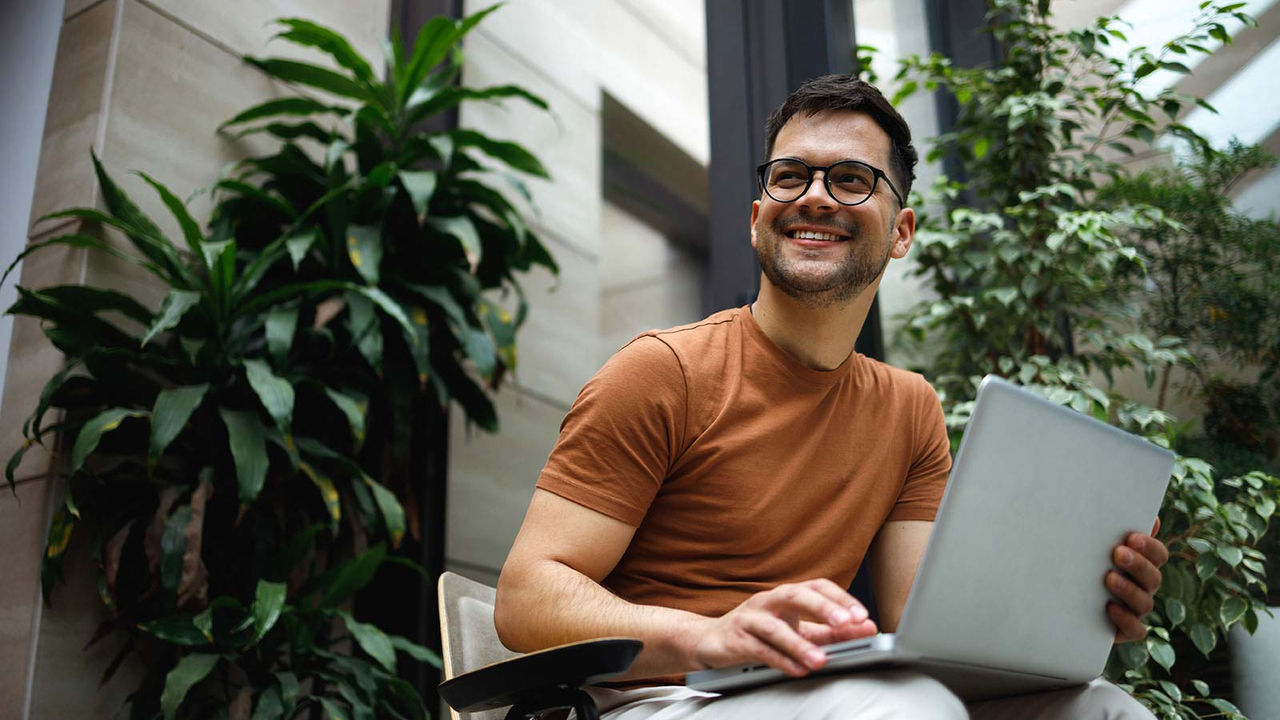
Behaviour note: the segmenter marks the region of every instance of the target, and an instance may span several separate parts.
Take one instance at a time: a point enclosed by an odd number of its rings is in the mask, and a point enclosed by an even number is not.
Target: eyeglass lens
[[[826,185],[835,200],[843,204],[851,205],[864,202],[874,190],[877,178],[871,167],[856,161],[844,161],[832,165],[826,172]],[[784,159],[771,162],[766,168],[764,182],[766,192],[778,202],[790,202],[799,198],[808,188],[812,180],[813,171],[806,165],[798,161]]]

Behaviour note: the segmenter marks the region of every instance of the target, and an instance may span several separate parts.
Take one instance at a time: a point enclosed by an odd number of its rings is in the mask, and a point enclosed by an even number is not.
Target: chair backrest
[[[441,626],[443,670],[446,680],[474,669],[517,655],[504,647],[498,638],[493,619],[493,608],[496,595],[495,589],[452,572],[444,572],[438,580],[438,602]],[[475,713],[462,714],[450,709],[450,715],[455,720],[502,720],[506,711],[501,709]]]

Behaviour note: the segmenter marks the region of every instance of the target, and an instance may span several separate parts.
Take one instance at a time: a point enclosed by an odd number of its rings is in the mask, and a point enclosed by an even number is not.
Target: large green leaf
[[[265,321],[264,330],[268,351],[274,361],[279,364],[284,363],[287,359],[291,349],[297,328],[299,311],[297,307],[285,306],[278,306],[269,311]]]
[[[203,237],[198,224],[188,211],[184,203],[167,187],[160,183],[144,172],[138,172],[139,176],[156,190],[162,201],[178,221],[190,250],[200,256]]]
[[[324,392],[330,400],[345,416],[351,431],[356,451],[362,446],[365,436],[365,417],[368,407],[368,401],[330,388],[324,388]]]
[[[258,359],[245,359],[244,365],[249,383],[264,407],[274,420],[276,425],[287,437],[291,432],[295,393],[289,381],[275,374],[266,362]]]
[[[286,256],[289,251],[288,243],[293,237],[285,236],[273,241],[256,254],[254,258],[244,269],[241,273],[240,278],[233,283],[232,290],[233,296],[238,298],[253,291],[266,273],[274,264]]]
[[[177,326],[185,314],[201,301],[201,294],[195,291],[175,289],[170,291],[162,303],[158,316],[152,324],[141,341],[141,345],[145,346],[154,337]]]
[[[264,484],[269,462],[266,446],[266,435],[256,413],[225,408],[220,408],[219,412],[228,432],[230,448],[237,474],[238,496],[241,506],[248,506],[257,498]]]
[[[284,81],[315,88],[334,94],[366,102],[378,100],[365,86],[343,75],[328,69],[307,63],[279,58],[256,58],[248,57],[244,60],[270,75]]]
[[[431,68],[443,60],[456,41],[457,26],[454,20],[443,16],[437,16],[428,21],[418,33],[413,46],[413,52],[397,79],[397,97],[403,102],[407,100],[422,82]]]
[[[1230,627],[1242,619],[1249,607],[1249,603],[1243,598],[1236,596],[1230,596],[1224,599],[1219,614],[1223,627]]]
[[[363,279],[370,285],[378,285],[383,249],[381,237],[381,228],[377,226],[359,225],[354,224],[347,227],[347,248],[348,256],[352,265]]]
[[[331,478],[322,473],[306,462],[299,462],[299,468],[312,482],[318,490],[329,517],[329,530],[335,537],[338,533],[342,515],[341,498]]]
[[[337,607],[370,582],[387,555],[385,545],[378,544],[371,547],[361,554],[342,564],[332,573],[330,581],[322,585],[323,594],[320,603],[320,607]]]
[[[80,470],[86,460],[97,448],[103,435],[116,429],[126,418],[146,416],[145,412],[122,408],[111,408],[102,412],[86,422],[78,434],[72,449],[68,474],[73,475]]]
[[[117,312],[144,325],[150,325],[155,315],[131,296],[112,290],[84,285],[62,285],[42,288],[39,292],[42,296],[83,313]]]
[[[255,598],[252,608],[252,613],[255,631],[255,641],[261,641],[272,628],[278,620],[284,607],[287,591],[287,587],[284,583],[272,582],[265,580],[259,580],[255,593]]]
[[[348,612],[342,611],[338,614],[360,647],[391,674],[396,672],[396,657],[395,650],[389,637],[375,626],[357,621]]]
[[[212,640],[194,624],[191,617],[186,615],[179,615],[146,623],[139,624],[138,629],[166,642],[186,647],[196,647],[208,644]]]
[[[249,108],[223,123],[219,128],[220,130],[229,126],[281,115],[308,116],[325,113],[340,113],[342,109],[322,103],[314,99],[302,97],[290,97],[269,100]]]
[[[487,155],[506,164],[515,169],[538,177],[547,178],[549,174],[539,160],[522,146],[512,142],[495,140],[477,131],[468,129],[459,129],[450,132],[457,147],[475,147]]]
[[[157,396],[152,411],[149,457],[153,463],[161,456],[169,445],[179,434],[208,391],[208,384],[201,384],[162,390]]]
[[[187,289],[197,286],[195,280],[176,250],[151,219],[144,214],[114,182],[106,172],[96,154],[91,152],[91,157],[103,200],[111,214],[120,223],[111,223],[123,230],[133,245],[154,264],[167,272],[170,284],[176,287]]]
[[[479,234],[470,218],[463,216],[454,216],[450,217],[428,217],[427,222],[439,232],[456,238],[460,243],[468,263],[474,268],[479,264],[481,258],[482,246]]]
[[[455,87],[431,88],[421,87],[408,99],[408,123],[412,125],[427,117],[443,112],[456,106],[461,102],[467,100],[492,100],[516,97],[524,99],[540,109],[547,110],[549,106],[543,99],[518,86],[512,85],[504,85],[478,89]]]
[[[1216,635],[1210,627],[1203,624],[1198,623],[1188,626],[1187,633],[1193,643],[1206,658],[1216,644]]]
[[[61,245],[79,249],[84,248],[95,249],[129,262],[141,264],[140,260],[121,252],[98,238],[89,235],[78,233],[71,233],[36,242],[29,245],[12,261],[0,278],[1,286],[17,266],[24,258],[31,254],[53,246]],[[158,268],[153,268],[153,272],[158,272]]]
[[[437,184],[437,177],[436,173],[429,171],[400,170],[398,174],[401,184],[408,195],[420,221],[426,217],[429,204]]]
[[[298,45],[314,47],[332,56],[339,65],[350,70],[359,81],[368,84],[375,80],[372,67],[350,44],[343,36],[328,28],[300,18],[286,18],[276,21],[289,28],[279,33],[274,37],[288,40]]]
[[[370,490],[381,514],[393,548],[398,547],[403,538],[406,527],[404,508],[394,494],[388,489],[365,474],[361,479]]]
[[[398,650],[404,652],[417,660],[438,668],[442,668],[442,661],[439,655],[435,652],[427,648],[412,642],[400,636],[391,636],[390,639],[393,646]]]
[[[204,679],[213,669],[221,658],[219,655],[198,653],[184,656],[166,676],[161,698],[161,709],[165,720],[174,720],[180,705],[192,687]]]

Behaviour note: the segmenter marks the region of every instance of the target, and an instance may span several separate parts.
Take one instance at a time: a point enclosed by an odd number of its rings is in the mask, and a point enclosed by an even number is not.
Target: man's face
[[[751,238],[767,281],[790,297],[818,307],[849,301],[869,289],[874,292],[890,257],[901,258],[907,253],[914,230],[914,212],[901,208],[882,179],[871,198],[856,207],[838,204],[826,190],[823,172],[816,172],[812,184],[801,198],[789,203],[777,202],[764,193],[753,205]],[[848,110],[793,116],[778,132],[770,159],[793,157],[813,166],[827,166],[843,160],[859,160],[889,172],[890,139],[868,114]]]

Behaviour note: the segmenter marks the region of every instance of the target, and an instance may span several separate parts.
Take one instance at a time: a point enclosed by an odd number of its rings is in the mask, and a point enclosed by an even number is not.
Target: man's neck
[[[751,308],[755,320],[766,336],[780,348],[804,365],[817,370],[831,370],[841,365],[850,355],[867,316],[878,283],[874,283],[858,296],[846,302],[816,307],[797,300],[774,288],[767,279],[762,278],[759,297]]]

